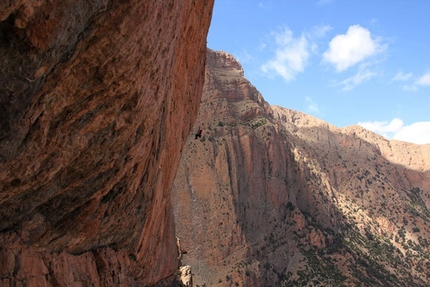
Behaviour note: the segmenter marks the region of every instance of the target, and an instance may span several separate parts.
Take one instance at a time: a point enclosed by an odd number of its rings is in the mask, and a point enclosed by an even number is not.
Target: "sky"
[[[430,143],[430,0],[220,0],[216,0],[206,45],[211,49],[229,52],[242,64],[246,78],[258,89],[267,102],[312,115],[338,127],[343,127],[358,124],[387,138],[422,144]]]

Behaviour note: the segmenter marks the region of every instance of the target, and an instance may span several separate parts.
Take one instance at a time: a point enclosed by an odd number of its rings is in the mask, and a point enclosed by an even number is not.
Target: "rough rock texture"
[[[193,267],[195,285],[204,286],[428,286],[430,281],[430,164],[430,145],[416,145],[395,141],[389,141],[357,126],[340,129],[303,113],[268,105],[257,90],[246,80],[240,64],[228,53],[208,51],[205,87],[194,131],[203,129],[202,137],[196,140],[192,134],[188,138],[174,185],[174,210],[177,234],[181,241],[181,249],[188,252],[182,256],[182,262]]]
[[[184,142],[194,122],[203,86],[207,34],[214,1],[172,1],[66,0],[13,0],[0,3],[0,286],[145,286],[154,284],[172,275],[178,267],[178,261],[170,192]]]

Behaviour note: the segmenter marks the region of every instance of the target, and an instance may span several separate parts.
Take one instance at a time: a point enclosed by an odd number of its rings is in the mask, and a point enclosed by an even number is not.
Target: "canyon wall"
[[[174,185],[174,210],[177,234],[181,242],[182,262],[192,267],[195,286],[427,286],[430,279],[428,268],[430,264],[430,145],[419,145],[387,140],[358,126],[338,128],[318,119],[300,112],[269,105],[251,83],[245,79],[242,67],[230,54],[208,50],[206,76],[202,100],[194,131],[202,129],[201,139],[189,134]]]
[[[0,2],[0,286],[133,286],[168,285],[179,264],[170,196],[171,188],[184,144],[196,117],[203,86],[207,35],[214,1],[175,1],[63,0],[45,1],[14,0]]]

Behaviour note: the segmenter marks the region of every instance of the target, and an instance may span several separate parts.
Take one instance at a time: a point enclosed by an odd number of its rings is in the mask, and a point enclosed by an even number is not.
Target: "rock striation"
[[[245,79],[242,67],[229,53],[208,50],[204,90],[194,131],[202,128],[202,137],[196,139],[193,134],[188,137],[174,184],[174,211],[177,235],[181,241],[181,249],[188,251],[182,257],[182,263],[192,266],[195,286],[428,286],[430,279],[428,268],[430,264],[430,145],[419,145],[387,140],[358,126],[338,128],[318,119],[300,112],[269,105],[251,83]]]
[[[184,143],[195,120],[203,86],[207,35],[214,1],[149,1],[85,0],[14,0],[0,2],[0,286],[135,286],[168,285],[178,266],[178,261],[170,192]]]

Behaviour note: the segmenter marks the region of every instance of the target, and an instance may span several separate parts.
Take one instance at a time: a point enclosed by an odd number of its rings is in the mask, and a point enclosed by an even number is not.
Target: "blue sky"
[[[430,0],[424,0],[216,0],[208,39],[208,48],[230,52],[243,66],[246,78],[258,89],[269,103],[304,112],[317,117],[338,127],[359,124],[390,139],[397,139],[421,144],[430,142]]]

